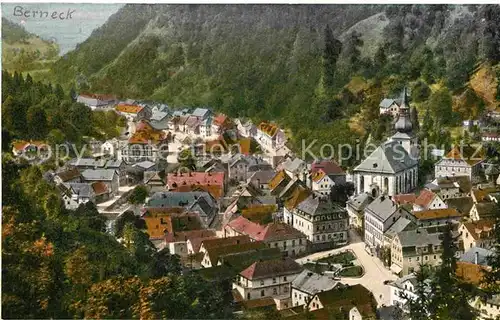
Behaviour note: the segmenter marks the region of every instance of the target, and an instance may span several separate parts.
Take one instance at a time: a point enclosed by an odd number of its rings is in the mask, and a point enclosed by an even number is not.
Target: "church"
[[[403,193],[408,193],[416,188],[418,181],[418,156],[419,154],[417,136],[413,131],[412,124],[410,117],[410,109],[406,87],[402,94],[398,118],[394,125],[396,133],[376,149],[354,169],[354,182],[356,186],[356,194],[367,192],[376,197],[381,194],[392,196]]]

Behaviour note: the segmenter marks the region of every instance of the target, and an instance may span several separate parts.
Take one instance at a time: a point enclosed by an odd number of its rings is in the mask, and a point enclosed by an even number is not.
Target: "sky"
[[[2,3],[2,17],[22,25],[27,31],[35,34],[45,39],[54,41],[58,43],[60,48],[60,54],[62,55],[75,48],[77,44],[82,42],[89,37],[93,30],[105,23],[110,16],[119,10],[124,4],[101,4],[79,3]],[[41,11],[48,12],[48,18],[45,14],[36,13],[34,17],[34,11]],[[55,18],[53,20],[52,13]]]

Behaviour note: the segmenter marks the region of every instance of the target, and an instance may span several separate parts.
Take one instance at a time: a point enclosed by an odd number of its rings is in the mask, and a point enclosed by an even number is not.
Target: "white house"
[[[423,189],[415,200],[413,207],[413,211],[420,211],[434,209],[443,209],[447,208],[446,203],[435,193],[427,189]]]
[[[416,275],[412,273],[396,280],[388,283],[390,294],[390,305],[399,307],[404,309],[408,299],[403,298],[407,297],[412,300],[417,298],[416,289],[417,280],[416,279]]]
[[[467,176],[472,181],[480,172],[482,170],[481,165],[484,161],[484,150],[481,148],[474,148],[470,146],[459,146],[455,145],[448,154],[435,164],[435,177]]]
[[[270,151],[274,151],[285,145],[286,141],[287,141],[285,133],[275,124],[267,122],[262,122],[257,126],[257,130],[255,138],[263,148]]]
[[[333,280],[329,277],[325,275],[314,273],[308,270],[305,270],[292,281],[291,287],[292,289],[291,294],[292,302],[292,306],[297,306],[306,305],[312,298],[318,292],[331,290],[337,286],[342,284],[338,282]]]
[[[77,102],[82,103],[89,107],[93,110],[104,108],[111,107],[116,103],[116,97],[115,97],[111,95],[95,94],[87,94],[81,93],[77,98]]]
[[[305,234],[312,243],[330,243],[334,244],[347,243],[348,239],[348,216],[345,209],[327,199],[319,197],[313,194],[298,204],[291,212],[291,220],[286,216],[287,223],[291,222],[293,227]]]
[[[364,222],[364,228],[365,242],[368,247],[376,250],[380,248],[384,245],[384,234],[401,216],[405,217],[410,215],[402,206],[400,206],[389,196],[382,195],[373,200],[365,209]]]
[[[233,288],[236,289],[244,300],[249,300],[270,297],[281,300],[290,300],[291,288],[291,283],[303,270],[302,266],[290,258],[282,258],[273,260],[257,261],[247,268],[239,273],[236,280],[233,284]]]
[[[95,193],[90,183],[69,183],[65,184],[61,184],[57,187],[61,190],[62,198],[63,202],[66,209],[73,210],[77,209],[80,205],[89,202],[95,202]]]

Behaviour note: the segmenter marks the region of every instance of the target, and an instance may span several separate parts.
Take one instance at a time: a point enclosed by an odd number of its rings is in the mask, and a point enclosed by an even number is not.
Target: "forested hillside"
[[[37,36],[28,32],[21,26],[2,17],[2,68],[12,72],[16,71],[21,72],[48,69],[48,65],[57,57],[59,50],[57,44],[44,40]]]
[[[147,236],[133,220],[123,218],[117,222],[121,229],[116,228],[116,236],[121,234],[124,244],[119,243],[113,235],[106,232],[106,218],[98,212],[94,204],[88,203],[73,211],[66,210],[60,199],[59,190],[43,179],[41,170],[38,166],[21,165],[4,154],[2,160],[2,318],[17,319],[47,318],[66,319],[70,318],[119,319],[139,318],[144,319],[191,319],[195,318],[214,319],[228,318],[231,314],[231,307],[228,283],[209,283],[193,273],[181,273],[181,265],[177,256],[170,255],[167,250],[158,251]]]
[[[384,120],[378,119],[377,105],[384,96],[398,94],[402,87],[409,84],[422,119],[426,110],[436,115],[454,110],[459,112],[458,116],[433,121],[434,134],[440,136],[441,127],[455,125],[459,120],[477,115],[485,108],[494,108],[498,103],[498,63],[500,55],[500,6],[408,5],[280,5],[270,6],[248,5],[127,5],[74,51],[69,53],[54,65],[54,73],[60,82],[91,86],[92,91],[115,93],[123,97],[156,99],[177,106],[208,105],[234,116],[251,116],[257,120],[274,118],[289,129],[296,147],[303,138],[336,144],[354,142],[354,138],[383,134]],[[469,85],[472,76],[480,78]],[[489,79],[490,86],[484,86],[485,79]]]

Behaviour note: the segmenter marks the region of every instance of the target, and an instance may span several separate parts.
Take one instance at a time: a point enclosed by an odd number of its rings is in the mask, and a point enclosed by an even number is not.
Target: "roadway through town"
[[[365,245],[357,234],[353,231],[350,231],[351,243],[343,247],[326,251],[314,253],[296,260],[299,263],[303,264],[323,258],[333,254],[339,253],[348,249],[352,250],[356,255],[359,263],[364,267],[365,273],[361,278],[352,278],[342,277],[340,281],[343,283],[351,285],[361,284],[369,290],[373,292],[379,306],[385,305],[389,305],[390,301],[389,292],[389,287],[383,283],[386,280],[396,280],[397,276],[393,274],[390,270],[384,267],[382,262],[377,258],[372,256],[367,252],[365,250]]]

